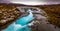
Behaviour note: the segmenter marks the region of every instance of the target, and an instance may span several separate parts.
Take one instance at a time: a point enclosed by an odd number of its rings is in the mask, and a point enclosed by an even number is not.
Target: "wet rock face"
[[[41,31],[41,30],[40,27],[41,29],[40,24],[44,22],[41,21],[47,21],[48,17],[46,13],[41,9],[38,8],[36,9],[37,8],[33,9],[33,13],[35,18],[32,26],[31,25],[32,31]]]
[[[10,23],[17,19],[21,14],[19,10],[17,10],[15,6],[6,6],[0,5],[0,29],[5,27],[6,26]]]

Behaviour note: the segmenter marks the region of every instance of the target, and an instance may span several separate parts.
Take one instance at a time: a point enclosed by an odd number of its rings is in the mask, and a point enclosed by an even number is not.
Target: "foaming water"
[[[14,22],[5,29],[1,31],[31,31],[31,29],[28,24],[30,23],[28,22],[31,22],[34,18],[31,10],[29,8],[28,13],[29,11],[29,15],[26,16],[18,19],[16,22]]]

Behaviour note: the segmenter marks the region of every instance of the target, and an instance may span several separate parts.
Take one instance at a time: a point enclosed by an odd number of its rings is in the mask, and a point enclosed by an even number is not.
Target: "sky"
[[[21,4],[32,5],[39,5],[50,4],[60,4],[60,0],[0,0],[0,3],[14,3]]]

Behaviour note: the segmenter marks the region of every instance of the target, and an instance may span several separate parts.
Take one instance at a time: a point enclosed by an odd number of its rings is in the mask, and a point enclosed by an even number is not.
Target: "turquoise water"
[[[18,19],[16,22],[14,22],[5,29],[1,31],[31,31],[31,29],[28,25],[30,21],[31,22],[34,18],[31,10],[28,10],[29,14],[29,15],[26,16]]]

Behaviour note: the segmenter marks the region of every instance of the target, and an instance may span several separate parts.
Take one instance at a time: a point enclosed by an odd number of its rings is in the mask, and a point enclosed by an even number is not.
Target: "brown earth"
[[[21,14],[19,10],[17,10],[15,6],[11,6],[5,5],[0,5],[0,29],[6,28],[9,24],[16,20]]]
[[[47,5],[49,6],[45,5],[43,6],[38,7],[40,8],[46,12],[49,17],[49,20],[48,21],[52,24],[57,26],[60,27],[60,5]]]

